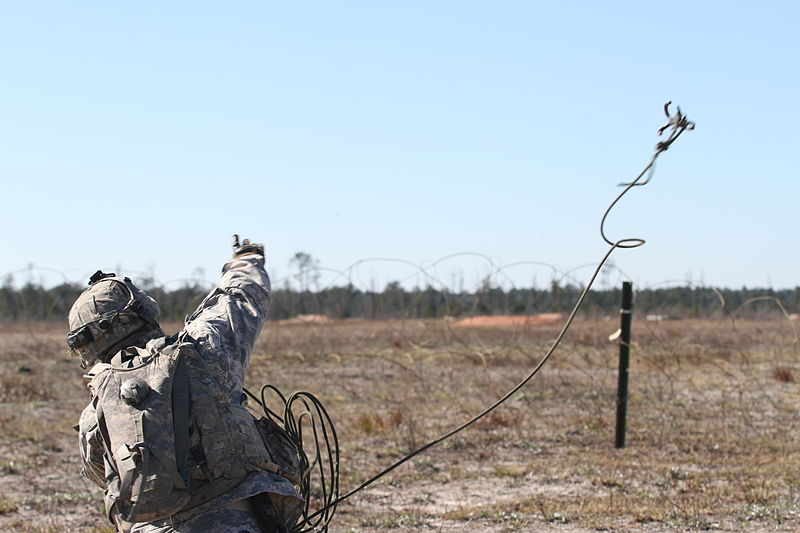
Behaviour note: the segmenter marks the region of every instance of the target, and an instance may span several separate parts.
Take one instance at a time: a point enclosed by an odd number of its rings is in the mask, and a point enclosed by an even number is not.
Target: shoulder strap
[[[178,471],[185,484],[189,486],[188,462],[189,438],[189,416],[190,410],[189,381],[185,358],[179,355],[174,377],[172,394],[173,410],[173,422],[175,441],[175,455]]]

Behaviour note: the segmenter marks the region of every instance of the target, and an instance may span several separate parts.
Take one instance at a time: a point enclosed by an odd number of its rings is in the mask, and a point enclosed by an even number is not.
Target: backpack
[[[95,375],[90,384],[97,421],[104,447],[105,476],[107,483],[104,502],[110,520],[120,526],[125,523],[150,522],[168,517],[206,502],[234,487],[250,472],[266,471],[282,475],[297,484],[299,479],[298,470],[292,466],[300,464],[296,448],[280,426],[271,421],[258,420],[240,403],[232,403],[216,383],[187,335],[183,332],[176,342],[153,354],[134,348],[119,353]],[[125,355],[140,355],[139,364],[122,363]]]

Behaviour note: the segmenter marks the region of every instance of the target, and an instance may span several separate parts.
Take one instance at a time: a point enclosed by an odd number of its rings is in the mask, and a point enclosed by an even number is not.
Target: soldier
[[[91,401],[81,414],[78,430],[83,475],[105,490],[106,513],[120,533],[285,532],[293,526],[302,511],[303,501],[295,487],[284,477],[260,437],[252,416],[244,407],[243,382],[250,354],[270,308],[271,297],[270,283],[264,267],[264,246],[234,237],[234,258],[223,266],[221,282],[205,298],[177,335],[165,336],[156,319],[160,307],[128,279],[98,271],[70,310],[67,343],[85,367],[94,364],[88,374]]]

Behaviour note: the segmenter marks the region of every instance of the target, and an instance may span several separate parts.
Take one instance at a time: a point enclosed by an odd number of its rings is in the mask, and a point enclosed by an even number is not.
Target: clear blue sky
[[[273,276],[287,276],[289,259],[297,250],[311,253],[325,267],[341,270],[363,257],[396,257],[418,264],[464,250],[484,253],[500,264],[537,260],[567,269],[598,260],[606,248],[598,233],[599,219],[621,181],[630,179],[648,161],[664,118],[660,107],[671,98],[698,124],[661,157],[653,183],[632,193],[612,216],[607,227],[612,237],[644,237],[645,247],[617,253],[613,261],[641,286],[675,278],[722,286],[794,287],[800,284],[797,211],[800,189],[797,161],[800,121],[800,5],[792,2],[276,2],[3,2],[0,7],[0,173],[3,191],[1,275],[32,265],[54,269],[76,280],[98,268],[153,272],[161,282],[203,274],[212,281],[227,255],[231,232],[266,242]],[[489,268],[480,258],[459,257],[440,263],[438,273],[449,282],[460,272],[468,288]],[[368,284],[407,276],[414,270],[397,263],[371,262],[358,269],[359,279]],[[506,270],[520,284],[549,281],[547,267],[520,266]]]

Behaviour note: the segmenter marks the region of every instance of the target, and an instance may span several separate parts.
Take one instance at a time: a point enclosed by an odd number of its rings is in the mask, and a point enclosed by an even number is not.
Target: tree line
[[[406,288],[393,281],[379,291],[361,290],[350,284],[318,290],[294,288],[287,285],[274,288],[270,320],[280,320],[307,314],[318,314],[333,318],[355,318],[378,319],[459,317],[479,315],[521,315],[552,312],[569,312],[583,288],[574,285],[553,283],[547,288],[502,289],[487,283],[473,292],[459,292],[431,287]],[[734,314],[743,318],[780,316],[784,313],[797,313],[800,308],[800,287],[782,290],[762,289],[721,289],[685,286],[637,291],[633,312],[640,314],[658,314],[665,318],[719,318]],[[80,285],[67,283],[48,288],[30,283],[17,288],[6,282],[0,289],[0,322],[57,321],[65,319],[72,304],[85,287]],[[198,305],[209,289],[197,284],[189,284],[172,290],[154,286],[142,286],[161,306],[161,320],[179,322]],[[615,314],[620,304],[621,288],[590,291],[582,309],[582,315],[595,317]]]

